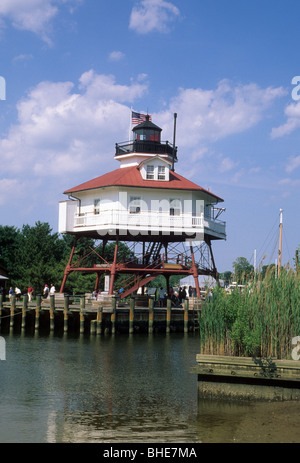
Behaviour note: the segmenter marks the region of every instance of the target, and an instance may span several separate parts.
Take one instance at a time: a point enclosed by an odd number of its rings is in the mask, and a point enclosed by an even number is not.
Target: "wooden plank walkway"
[[[196,357],[197,366],[193,367],[191,372],[198,374],[198,397],[201,398],[245,399],[250,400],[254,399],[275,400],[300,400],[300,362],[293,360],[280,360],[272,358],[246,357],[236,357],[198,354]]]

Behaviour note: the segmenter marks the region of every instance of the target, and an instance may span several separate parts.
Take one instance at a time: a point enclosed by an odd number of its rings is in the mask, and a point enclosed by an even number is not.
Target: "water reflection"
[[[81,335],[74,338],[69,335],[29,336],[24,333],[20,336],[6,335],[6,362],[0,362],[1,397],[0,406],[0,442],[148,442],[155,443],[242,442],[278,441],[297,442],[299,404],[259,404],[251,403],[239,404],[197,400],[197,376],[190,373],[190,368],[195,365],[196,354],[200,351],[198,334],[147,335],[87,336]],[[284,423],[284,431],[278,432]]]

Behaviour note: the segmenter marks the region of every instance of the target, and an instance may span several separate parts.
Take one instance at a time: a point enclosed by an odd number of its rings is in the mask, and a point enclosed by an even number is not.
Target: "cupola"
[[[143,122],[139,124],[132,129],[133,135],[133,140],[136,141],[151,142],[160,143],[162,129],[150,121],[149,115],[146,115],[146,120]]]
[[[126,167],[140,164],[140,162],[153,157],[158,156],[165,159],[170,162],[173,167],[175,162],[177,162],[177,147],[166,141],[161,141],[161,135],[162,129],[150,121],[150,116],[146,115],[144,121],[137,125],[132,129],[133,135],[133,140],[116,144],[115,159],[121,162],[121,167]]]

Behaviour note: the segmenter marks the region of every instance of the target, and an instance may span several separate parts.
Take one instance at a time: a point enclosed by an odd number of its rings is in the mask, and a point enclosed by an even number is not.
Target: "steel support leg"
[[[111,268],[111,277],[110,282],[109,295],[111,295],[113,294],[114,286],[114,282],[116,271],[117,254],[118,250],[118,238],[115,245],[114,255],[114,259]]]
[[[65,269],[64,275],[61,287],[59,293],[63,293],[64,291],[66,281],[68,276],[70,272],[71,264],[75,250],[77,240],[75,236],[74,241],[71,251],[69,260],[67,265]]]
[[[191,256],[192,260],[192,266],[193,274],[195,282],[195,284],[197,296],[198,297],[200,298],[200,290],[198,276],[198,270],[196,265],[195,264],[194,254],[193,247],[194,246],[190,245]]]

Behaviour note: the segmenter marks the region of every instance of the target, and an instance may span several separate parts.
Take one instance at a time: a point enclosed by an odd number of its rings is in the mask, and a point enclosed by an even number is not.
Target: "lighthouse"
[[[64,191],[67,199],[59,203],[59,232],[74,235],[74,242],[69,260],[66,266],[60,292],[64,292],[65,284],[70,272],[91,272],[96,274],[95,288],[97,289],[101,275],[106,275],[109,282],[107,289],[110,296],[115,293],[115,282],[117,274],[128,274],[129,278],[120,297],[124,298],[142,288],[159,275],[165,276],[168,288],[170,275],[193,275],[198,298],[200,291],[198,280],[198,275],[209,275],[217,279],[217,271],[212,249],[212,241],[226,239],[225,222],[218,219],[224,208],[220,207],[223,199],[182,176],[174,170],[177,160],[177,148],[175,144],[161,139],[162,129],[152,122],[148,114],[143,121],[132,128],[132,139],[126,142],[116,143],[114,158],[119,164],[119,168]],[[96,249],[91,250],[97,262],[86,267],[83,262],[73,263],[77,240],[81,237],[90,237],[100,242]],[[120,258],[118,253],[121,241],[138,249],[133,260],[125,262]],[[104,249],[108,242],[114,242],[114,255],[111,261],[107,261],[104,256]]]

